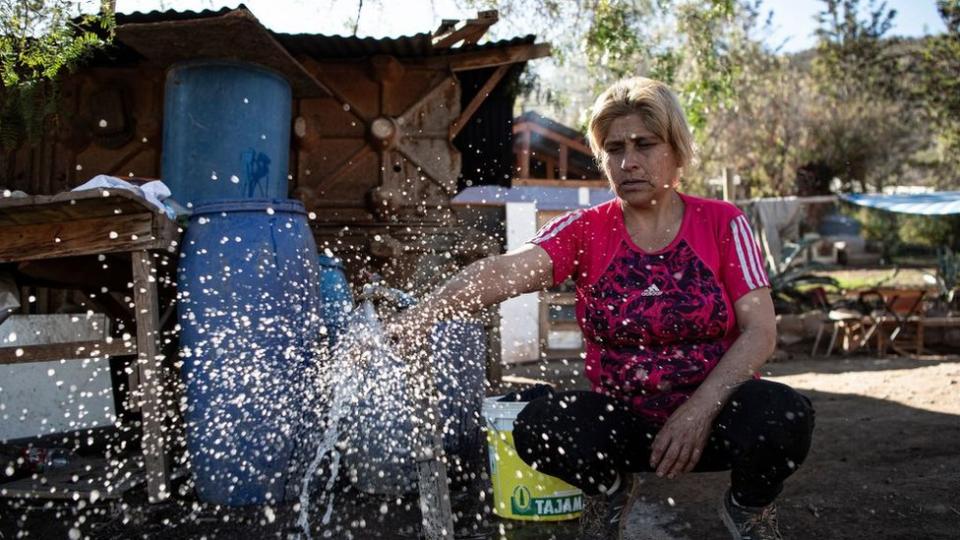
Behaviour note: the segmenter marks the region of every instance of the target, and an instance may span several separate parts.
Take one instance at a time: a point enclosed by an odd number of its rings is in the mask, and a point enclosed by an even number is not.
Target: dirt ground
[[[935,359],[852,357],[811,358],[803,353],[783,356],[765,366],[764,377],[791,385],[812,399],[817,417],[813,448],[804,465],[789,480],[779,500],[781,531],[786,539],[960,539],[960,357],[946,356]],[[726,473],[699,473],[671,480],[641,474],[643,501],[629,521],[632,538],[665,540],[725,538],[725,531],[714,510],[729,479]],[[525,376],[569,380],[573,367],[549,367],[545,371],[537,367],[514,371]],[[516,535],[523,538],[551,537],[540,530],[541,536]],[[555,538],[574,538],[572,532]]]
[[[779,501],[781,529],[786,539],[960,539],[960,356],[927,359],[854,357],[814,358],[798,354],[786,355],[765,367],[765,377],[796,387],[811,398],[818,414],[814,446],[806,462],[787,484]],[[146,505],[142,491],[134,490],[123,502],[88,504],[69,502],[49,504],[0,500],[0,538],[78,538],[109,539],[136,538],[295,538],[296,511],[290,505],[265,514],[262,508],[231,510],[211,509],[198,504],[188,492],[162,505]],[[630,538],[667,540],[727,538],[714,509],[728,481],[725,473],[693,474],[670,481],[647,475],[640,477],[643,499],[628,520]],[[358,497],[347,492],[338,496],[330,525],[316,527],[314,538],[416,538],[415,525],[419,518],[415,498],[389,502],[394,510],[382,513],[383,501]],[[576,536],[575,522],[549,524],[501,521],[489,515],[490,501],[467,495],[458,496],[453,506],[462,513],[462,538],[542,539],[571,540]],[[508,381],[518,377],[560,382],[566,388],[582,386],[578,362],[553,362],[508,368]]]

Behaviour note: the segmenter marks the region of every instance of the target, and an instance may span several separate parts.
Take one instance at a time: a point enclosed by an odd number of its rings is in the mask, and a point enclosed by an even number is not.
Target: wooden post
[[[566,181],[568,173],[568,158],[569,150],[567,145],[561,143],[559,146],[559,178]]]
[[[543,160],[545,167],[545,175],[546,179],[552,180],[556,178],[554,171],[556,163],[554,159],[548,156],[543,156]]]
[[[146,472],[149,502],[157,502],[169,497],[169,463],[165,449],[163,429],[164,417],[162,362],[158,354],[159,322],[159,306],[156,282],[151,255],[146,249],[131,253],[134,289],[135,314],[137,330],[137,370],[139,374],[139,387],[136,392],[142,413],[142,446]]]
[[[734,176],[733,169],[726,166],[723,170],[723,200],[729,202],[734,202],[736,199],[736,187],[734,183]]]
[[[530,132],[525,130],[521,135],[520,169],[519,178],[530,178]]]

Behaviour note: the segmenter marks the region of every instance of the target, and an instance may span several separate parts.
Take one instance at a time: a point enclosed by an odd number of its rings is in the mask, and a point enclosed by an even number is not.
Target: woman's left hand
[[[676,409],[658,433],[652,445],[650,463],[658,476],[672,478],[678,474],[692,471],[700,459],[711,431],[716,412],[714,407],[704,406],[691,399]]]

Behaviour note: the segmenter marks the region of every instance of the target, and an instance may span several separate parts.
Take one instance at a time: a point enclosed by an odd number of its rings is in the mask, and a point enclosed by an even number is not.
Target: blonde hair
[[[612,122],[619,118],[635,114],[639,116],[648,130],[670,145],[679,162],[679,167],[685,167],[690,164],[694,153],[692,137],[680,103],[673,91],[665,83],[644,77],[634,77],[617,82],[597,97],[593,106],[588,131],[588,140],[595,157],[599,164],[604,156],[603,144]]]

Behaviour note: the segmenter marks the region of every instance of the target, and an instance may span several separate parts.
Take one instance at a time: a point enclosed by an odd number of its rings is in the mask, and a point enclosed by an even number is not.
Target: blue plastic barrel
[[[218,61],[192,61],[176,65],[168,71],[165,88],[162,165],[162,179],[170,188],[174,199],[184,205],[230,199],[255,198],[286,198],[288,194],[288,170],[292,99],[290,86],[284,78],[263,68],[248,64]]]
[[[196,207],[182,242],[178,276],[180,335],[187,404],[185,415],[188,454],[199,498],[206,502],[233,506],[284,500],[295,493],[309,449],[312,379],[315,351],[322,323],[319,314],[319,274],[315,244],[301,202],[288,200],[245,200],[203,204]]]
[[[482,324],[474,321],[450,321],[440,323],[433,328],[430,338],[430,361],[434,371],[444,451],[448,459],[448,476],[453,482],[462,486],[482,471],[486,445],[482,430],[481,413],[486,375],[486,335]],[[410,417],[391,404],[372,401],[366,396],[360,400],[358,417],[364,419],[360,427],[368,432],[355,434],[353,453],[344,458],[349,467],[357,471],[356,487],[363,492],[394,495],[416,491],[417,469],[412,455],[416,443],[413,424]],[[410,393],[408,381],[399,381],[400,393]],[[371,419],[380,421],[381,425],[368,425]],[[407,395],[412,401],[415,396]]]
[[[346,278],[342,262],[337,258],[322,254],[317,257],[320,269],[320,288],[321,298],[320,313],[327,331],[328,345],[333,345],[343,330],[346,323],[346,316],[353,309],[354,305],[350,285]]]

